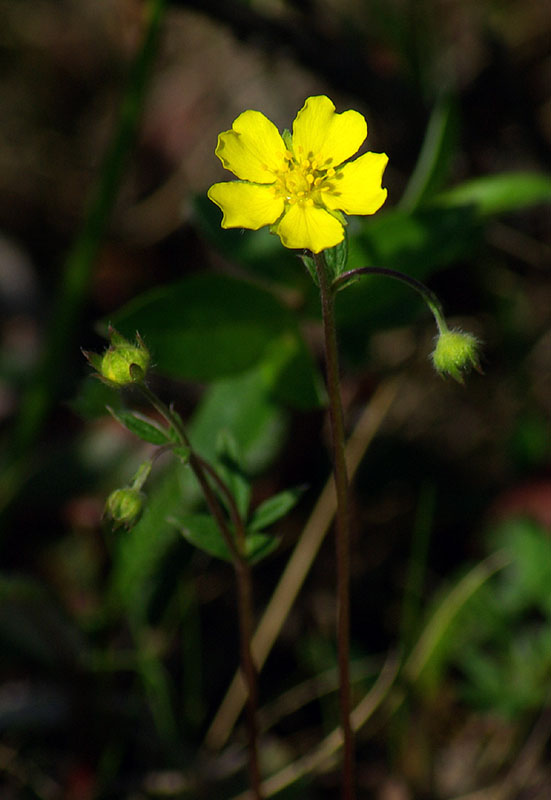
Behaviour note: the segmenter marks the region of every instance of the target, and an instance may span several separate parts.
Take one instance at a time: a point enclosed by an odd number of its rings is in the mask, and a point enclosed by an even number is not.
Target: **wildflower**
[[[460,383],[464,383],[462,372],[474,367],[477,371],[481,371],[479,362],[478,353],[479,342],[475,336],[456,329],[449,330],[445,329],[439,334],[436,346],[431,356],[435,369],[442,375],[448,374]]]
[[[387,197],[387,190],[381,187],[382,175],[388,160],[386,154],[367,152],[353,161],[348,161],[358,150],[367,136],[367,125],[363,115],[353,110],[337,113],[331,100],[325,96],[309,97],[294,120],[292,134],[286,130],[281,136],[275,125],[259,111],[246,110],[233,122],[232,129],[219,134],[216,153],[225,168],[234,173],[239,180],[213,184],[208,193],[209,198],[223,210],[222,227],[258,229],[269,224],[273,232],[278,234],[285,248],[307,249],[315,253],[334,246],[344,239],[345,214],[373,214],[381,207]]]
[[[100,379],[109,386],[120,387],[144,380],[150,361],[150,354],[138,333],[135,345],[127,340],[113,328],[109,327],[110,346],[102,356],[98,354],[84,351],[84,355],[96,370]]]

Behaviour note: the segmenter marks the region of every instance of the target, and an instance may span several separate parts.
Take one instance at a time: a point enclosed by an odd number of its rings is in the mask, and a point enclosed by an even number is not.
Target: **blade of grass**
[[[316,504],[255,632],[252,642],[252,651],[257,670],[260,671],[285,621],[330,526],[336,509],[336,501],[333,483],[330,478],[325,486]],[[398,390],[399,379],[390,379],[380,385],[358,422],[347,444],[346,453],[348,472],[352,478],[366,450],[379,428]],[[246,692],[241,675],[238,671],[234,677],[205,737],[205,745],[210,749],[219,749],[225,744],[246,700]]]
[[[10,448],[11,458],[8,463],[0,494],[0,512],[8,505],[19,490],[28,472],[29,454],[56,400],[69,351],[78,349],[72,336],[87,294],[94,264],[114,206],[130,152],[134,144],[149,78],[157,51],[158,35],[167,0],[149,0],[144,21],[144,34],[142,44],[130,68],[126,90],[122,102],[118,124],[106,153],[98,181],[91,193],[82,227],[66,259],[46,334],[42,356],[25,390],[11,436]]]
[[[343,735],[342,730],[339,726],[329,733],[317,746],[300,758],[284,767],[263,782],[262,789],[266,797],[271,797],[294,783],[304,776],[325,769],[330,768],[334,757],[343,745]],[[374,684],[356,707],[352,711],[351,720],[354,731],[358,732],[387,697],[399,673],[400,660],[395,654],[390,654],[384,664]],[[247,791],[232,799],[236,800],[252,800],[251,792]]]
[[[480,587],[496,573],[508,565],[511,560],[510,555],[503,551],[497,551],[478,564],[465,575],[453,588],[442,601],[424,628],[405,664],[403,672],[408,681],[413,683],[418,680],[436,652],[440,643],[459,613]]]
[[[412,546],[404,592],[402,615],[400,631],[401,652],[407,653],[411,648],[419,620],[422,592],[425,574],[431,529],[434,514],[435,498],[435,488],[434,484],[425,483],[421,489],[412,538]]]
[[[416,165],[401,199],[400,205],[404,210],[413,211],[424,201],[430,198],[432,194],[440,189],[446,179],[452,157],[454,152],[458,129],[456,104],[453,97],[445,94],[436,104],[430,117],[421,149]]]

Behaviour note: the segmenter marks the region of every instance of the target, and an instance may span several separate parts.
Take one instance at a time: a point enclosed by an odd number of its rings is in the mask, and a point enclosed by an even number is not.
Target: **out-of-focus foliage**
[[[283,129],[310,94],[327,93],[341,110],[358,107],[369,121],[368,149],[389,152],[389,205],[372,218],[349,220],[348,268],[372,265],[400,269],[436,290],[453,324],[481,338],[483,376],[470,376],[464,389],[432,372],[433,325],[417,294],[381,277],[362,278],[338,294],[337,306],[347,424],[350,432],[380,386],[397,377],[399,389],[356,475],[353,500],[352,647],[356,697],[367,696],[389,649],[401,652],[403,668],[376,716],[358,735],[360,789],[368,796],[443,800],[494,787],[543,800],[550,778],[547,755],[550,653],[550,331],[548,138],[551,129],[546,75],[548,13],[542,3],[329,1],[172,2],[166,5],[155,63],[139,57],[145,5],[127,2],[0,0],[3,116],[0,132],[0,419],[2,426],[0,624],[0,795],[8,800],[129,797],[232,798],[246,787],[240,722],[225,753],[207,753],[202,740],[238,664],[238,641],[231,567],[205,550],[211,527],[183,451],[172,459],[173,436],[132,387],[121,394],[91,378],[79,348],[101,351],[107,321],[133,340],[138,329],[152,353],[151,385],[179,411],[195,450],[221,468],[247,518],[254,555],[270,555],[254,565],[257,614],[267,605],[329,474],[317,291],[303,262],[267,232],[224,231],[204,191],[222,177],[213,154],[217,137],[244,108],[259,108]],[[336,725],[333,546],[324,542],[260,676],[261,699],[268,704],[263,747],[268,772],[297,760]],[[146,486],[143,514],[131,530],[114,531],[102,517],[105,499],[159,452]],[[39,417],[27,393],[45,340],[50,376],[40,385],[52,410],[31,446],[12,450],[13,430],[30,431]],[[317,800],[336,797],[338,777],[331,772],[306,777],[286,794]],[[111,188],[100,219],[90,213],[97,186]],[[143,101],[134,149],[116,119],[135,120]],[[63,343],[43,331],[53,308],[53,331],[70,330]],[[518,768],[530,743],[530,775]],[[63,304],[55,298],[61,274]],[[214,535],[212,553],[224,556]]]

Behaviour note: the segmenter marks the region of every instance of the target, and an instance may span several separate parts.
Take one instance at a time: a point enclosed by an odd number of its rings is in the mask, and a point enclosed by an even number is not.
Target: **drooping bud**
[[[109,496],[106,502],[104,513],[115,523],[115,526],[123,526],[130,529],[138,520],[143,510],[145,496],[141,491],[129,487],[115,489]]]
[[[109,385],[116,387],[123,387],[135,383],[141,383],[145,378],[150,361],[150,354],[139,334],[137,334],[136,343],[129,342],[113,328],[109,327],[110,346],[102,356],[94,353],[83,352],[85,356],[96,370],[100,379]]]
[[[129,529],[137,522],[141,515],[146,497],[141,490],[150,474],[152,465],[149,460],[140,465],[130,484],[123,488],[115,489],[109,496],[106,502],[104,514],[114,522],[116,527],[123,526]]]
[[[463,374],[473,368],[481,373],[478,354],[479,342],[474,335],[456,329],[446,330],[441,331],[438,337],[436,346],[431,356],[434,367],[442,376],[449,375],[460,383],[464,383]]]

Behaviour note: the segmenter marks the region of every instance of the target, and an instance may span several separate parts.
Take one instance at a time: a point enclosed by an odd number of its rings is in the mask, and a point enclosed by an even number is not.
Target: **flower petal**
[[[386,154],[369,152],[339,169],[331,182],[334,187],[334,191],[323,192],[323,201],[327,208],[343,211],[347,214],[374,214],[383,204],[387,196],[387,190],[381,187],[382,175],[388,161]]]
[[[293,148],[296,159],[308,158],[311,153],[321,166],[337,166],[357,152],[367,135],[367,124],[361,113],[351,110],[337,114],[331,100],[325,96],[315,96],[307,99],[303,107],[298,113],[293,124]]]
[[[284,168],[286,147],[276,126],[261,111],[247,110],[238,116],[232,125],[232,129],[219,134],[216,152],[224,167],[234,173],[240,179],[261,183],[273,183],[274,173]]]
[[[308,249],[315,253],[334,246],[344,239],[344,229],[341,223],[328,212],[321,208],[314,206],[295,204],[290,206],[277,226],[276,231],[285,247],[293,249]]]
[[[232,228],[237,227],[255,230],[275,222],[282,214],[284,207],[283,198],[275,196],[272,186],[235,181],[229,182],[217,183],[210,187],[208,194],[209,199],[219,206],[223,212],[224,216],[221,224],[223,228]]]

